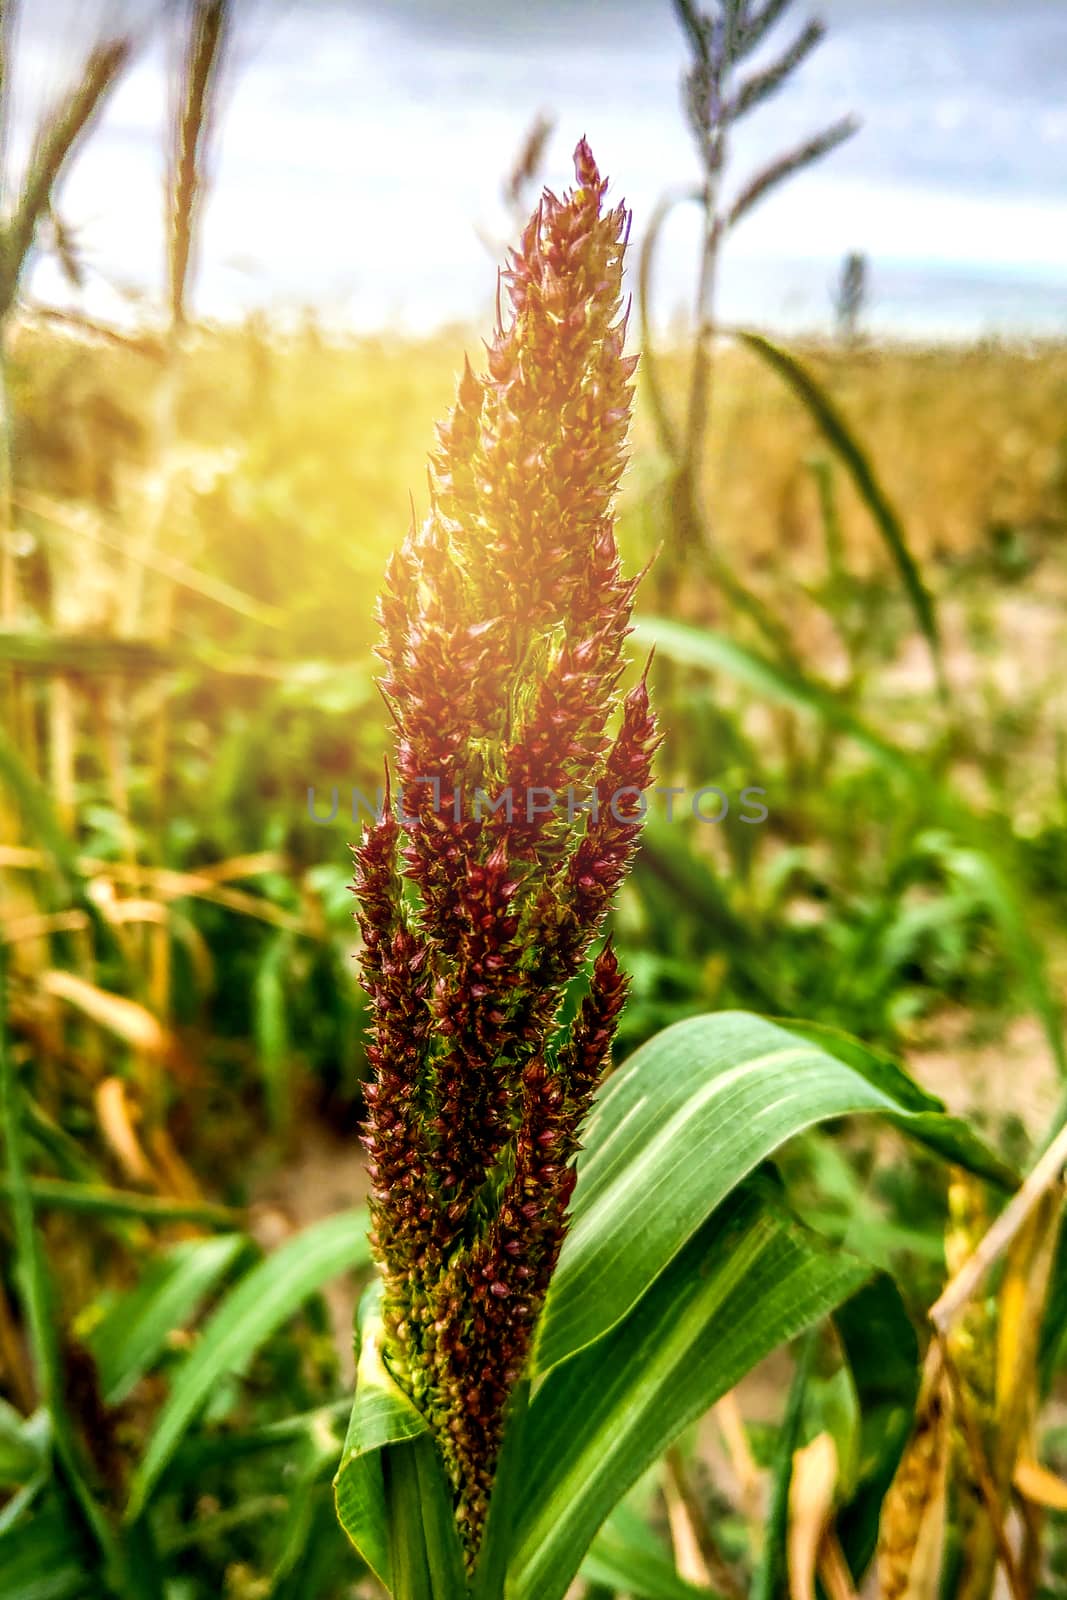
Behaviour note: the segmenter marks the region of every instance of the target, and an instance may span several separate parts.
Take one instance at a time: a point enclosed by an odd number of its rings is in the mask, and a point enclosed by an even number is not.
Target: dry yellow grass
[[[959,556],[987,548],[995,524],[1052,536],[1067,528],[1067,342],[1037,346],[980,345],[962,348],[869,347],[850,352],[827,346],[794,346],[827,388],[865,444],[901,514],[918,557]],[[180,409],[184,430],[204,446],[238,442],[264,477],[284,476],[310,496],[309,515],[330,514],[354,542],[392,540],[408,522],[407,483],[417,483],[434,418],[448,404],[470,331],[455,327],[423,341],[378,337],[331,343],[310,329],[279,339],[253,328],[201,335],[187,369]],[[791,567],[818,566],[823,551],[817,500],[806,459],[826,451],[807,415],[779,381],[750,354],[724,343],[717,359],[709,456],[716,535],[743,569],[772,567],[787,550]],[[80,496],[113,493],[116,473],[140,464],[144,405],[157,369],[145,357],[24,330],[18,348],[24,474]],[[849,548],[862,560],[882,560],[880,545],[863,509],[842,481],[839,500]],[[637,463],[626,483],[631,497],[655,470],[653,428],[639,388],[634,440]],[[680,356],[662,358],[669,394],[680,400],[684,373]],[[377,570],[380,548],[368,552],[368,567]]]
[[[990,529],[998,523],[1036,532],[1067,534],[1067,344],[1028,347],[989,344],[963,348],[872,347],[849,352],[826,346],[793,346],[830,393],[868,450],[901,515],[917,557],[961,556],[989,547]],[[771,566],[787,553],[790,564],[813,567],[821,561],[822,542],[816,494],[804,459],[826,451],[811,421],[779,381],[748,352],[724,344],[717,362],[709,478],[714,495],[713,513],[720,540],[743,566]],[[877,537],[862,506],[842,482],[839,504],[849,549],[866,562],[883,559]],[[638,411],[636,441],[639,453],[654,444],[650,420],[644,408]],[[664,361],[669,390],[681,391],[681,362]]]

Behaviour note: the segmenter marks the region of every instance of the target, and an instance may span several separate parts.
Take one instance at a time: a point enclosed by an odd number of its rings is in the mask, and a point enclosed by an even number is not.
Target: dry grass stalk
[[[665,1455],[663,1487],[679,1575],[696,1584],[712,1588],[726,1600],[743,1600],[743,1592],[715,1539],[702,1506],[695,1492],[678,1446],[672,1446]]]
[[[204,187],[204,167],[217,104],[217,87],[230,20],[228,0],[192,0],[188,40],[170,154],[169,308],[173,329],[180,330],[186,323],[188,282],[194,261],[197,215]]]
[[[832,1527],[826,1530],[819,1556],[818,1574],[829,1600],[857,1600],[850,1570],[837,1536]]]
[[[555,127],[555,119],[539,111],[534,118],[527,131],[504,186],[504,198],[519,224],[523,223],[528,210],[527,191],[536,180],[542,167],[547,143]]]
[[[140,1004],[107,991],[77,975],[60,969],[54,969],[40,975],[38,985],[44,993],[61,1000],[121,1040],[140,1055],[161,1060],[165,1059],[173,1052],[174,1042],[155,1016]]]
[[[976,1291],[989,1268],[1003,1255],[1050,1190],[1059,1185],[1067,1162],[1067,1124],[1054,1138],[1002,1213],[996,1219],[971,1256],[951,1281],[929,1312],[930,1319],[939,1333],[945,1333]]]
[[[715,1404],[713,1411],[739,1485],[742,1512],[753,1530],[761,1530],[764,1519],[765,1489],[765,1475],[758,1465],[751,1448],[735,1390],[731,1390]]]
[[[4,227],[4,248],[0,263],[0,325],[6,320],[13,306],[23,270],[40,222],[49,212],[56,187],[75,150],[95,118],[131,56],[131,41],[120,37],[93,48],[80,79],[38,128],[21,192],[13,215]]]
[[[962,1421],[957,1413],[953,1418],[950,1477],[952,1514],[961,1549],[960,1600],[976,1600],[991,1586],[996,1566],[996,1546]],[[986,1298],[971,1301],[946,1336],[946,1344],[965,1396],[968,1411],[988,1455],[995,1433],[996,1318],[994,1308]],[[948,1188],[949,1220],[945,1241],[946,1261],[950,1275],[960,1270],[989,1226],[982,1184],[955,1169]]]
[[[98,1085],[95,1096],[98,1119],[105,1141],[118,1160],[127,1178],[135,1183],[154,1188],[158,1187],[156,1176],[134,1128],[132,1111],[126,1097],[126,1086],[118,1077],[108,1077]]]
[[[92,881],[90,887],[95,897],[102,898],[114,892],[114,884],[149,887],[164,901],[186,898],[200,898],[277,927],[305,933],[309,930],[305,919],[252,894],[225,886],[226,870],[240,867],[234,876],[251,876],[254,872],[276,870],[268,865],[249,866],[257,861],[266,863],[276,859],[269,851],[262,856],[240,858],[192,873],[81,856],[76,863],[79,872]],[[47,869],[51,863],[47,853],[30,847],[0,845],[0,868],[32,870]]]
[[[936,1344],[941,1353],[945,1376],[955,1412],[967,1443],[973,1474],[985,1504],[989,1528],[1010,1589],[1012,1600],[1025,1600],[1025,1592],[1021,1581],[1016,1558],[1007,1534],[1007,1496],[1000,1491],[997,1472],[990,1464],[985,1444],[971,1410],[970,1401],[943,1336],[936,1335]]]

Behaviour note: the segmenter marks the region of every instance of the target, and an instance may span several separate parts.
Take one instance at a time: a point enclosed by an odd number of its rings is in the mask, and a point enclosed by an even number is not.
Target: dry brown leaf
[[[63,1000],[146,1056],[163,1058],[172,1052],[174,1043],[168,1032],[146,1008],[136,1002],[109,992],[74,974],[58,969],[52,969],[42,974],[38,980],[39,987],[47,994]]]
[[[824,1537],[819,1556],[818,1573],[829,1600],[857,1600],[851,1574],[842,1549],[834,1531],[830,1527]]]
[[[21,940],[35,938],[58,932],[77,932],[87,930],[90,924],[85,912],[74,909],[55,913],[38,913],[11,918],[0,924],[0,939],[7,943],[15,943]]]
[[[746,1519],[757,1527],[761,1527],[763,1520],[764,1476],[756,1461],[751,1449],[735,1391],[729,1391],[714,1406],[714,1416],[722,1434],[739,1487],[742,1507]]]
[[[192,1171],[179,1154],[165,1129],[158,1127],[149,1132],[148,1138],[152,1156],[157,1165],[163,1186],[163,1192],[182,1200],[195,1201],[202,1199],[202,1192]]]
[[[711,1588],[711,1574],[702,1556],[698,1539],[683,1498],[671,1474],[667,1471],[662,1478],[662,1489],[666,1506],[676,1572],[680,1578],[698,1587]]]
[[[96,1091],[97,1114],[104,1137],[131,1180],[146,1186],[157,1187],[154,1174],[135,1132],[123,1081],[115,1076],[102,1081]]]
[[[838,1462],[835,1444],[830,1434],[823,1431],[806,1446],[794,1452],[789,1491],[789,1519],[787,1549],[790,1600],[816,1600],[815,1582],[820,1550],[831,1518],[838,1472]]]
[[[1031,1504],[1058,1511],[1067,1511],[1067,1482],[1035,1460],[1021,1459],[1015,1464],[1014,1487]]]
[[[109,897],[98,900],[102,914],[111,923],[117,924],[136,923],[148,923],[166,926],[169,919],[168,910],[161,902],[140,898],[123,899]]]

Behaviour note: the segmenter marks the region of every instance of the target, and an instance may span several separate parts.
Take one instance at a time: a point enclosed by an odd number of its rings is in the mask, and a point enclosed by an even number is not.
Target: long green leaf
[[[335,1215],[305,1229],[247,1274],[214,1312],[200,1340],[178,1372],[133,1480],[127,1516],[132,1520],[140,1514],[183,1437],[221,1376],[245,1364],[260,1345],[294,1314],[311,1294],[342,1272],[369,1264],[370,1254],[366,1236],[368,1217],[364,1208]]]
[[[214,1238],[183,1241],[152,1262],[141,1281],[133,1290],[120,1296],[93,1330],[87,1342],[97,1364],[103,1397],[110,1406],[120,1403],[161,1354],[172,1331],[184,1326],[250,1243],[244,1235],[232,1234]]]
[[[359,1555],[398,1600],[457,1600],[466,1593],[459,1543],[451,1513],[451,1503],[427,1423],[389,1373],[382,1356],[381,1285],[375,1282],[364,1294],[357,1323],[358,1353],[355,1397],[341,1461],[334,1483],[337,1517]]]
[[[851,737],[855,743],[886,768],[918,785],[922,780],[919,768],[908,753],[891,744],[863,722],[835,693],[793,669],[779,664],[717,631],[664,617],[640,616],[634,620],[630,639],[644,651],[652,647],[672,661],[710,671],[721,671],[760,694],[776,702],[812,714]]]
[[[1046,1396],[1054,1383],[1058,1369],[1067,1355],[1067,1227],[1061,1226],[1044,1310],[1039,1348],[1039,1369],[1041,1393]]]
[[[760,1191],[768,1186],[751,1184],[735,1191],[684,1247],[631,1312],[607,1334],[550,1373],[538,1389],[530,1409],[523,1466],[522,1512],[508,1581],[511,1600],[561,1600],[595,1534],[615,1505],[679,1433],[774,1348],[832,1310],[869,1276],[870,1267],[841,1251],[830,1251],[813,1235],[788,1219]]]
[[[993,1151],[965,1120],[944,1114],[944,1103],[921,1088],[891,1057],[864,1044],[846,1032],[826,1024],[784,1018],[776,1019],[783,1027],[844,1062],[901,1103],[903,1116],[888,1112],[885,1118],[947,1160],[1009,1193],[1022,1182],[1022,1174]]]
[[[899,572],[921,631],[929,647],[941,696],[948,695],[935,604],[922,579],[919,569],[909,548],[901,521],[878,479],[872,463],[834,402],[799,360],[761,334],[739,329],[735,335],[774,370],[803,402],[828,443],[845,466],[882,537]]]
[[[949,1143],[956,1159],[965,1160],[973,1136],[892,1064],[855,1046],[850,1062],[771,1022],[739,1011],[683,1019],[644,1044],[614,1075],[598,1097],[579,1160],[572,1221],[548,1295],[535,1352],[535,1371],[546,1372],[603,1336],[635,1305],[664,1267],[735,1186],[790,1137],[826,1119],[859,1112],[880,1112],[925,1144],[942,1149]]]
[[[388,1448],[384,1453],[387,1478],[387,1506],[393,1533],[395,1600],[465,1600],[468,1593],[463,1557],[454,1519],[452,1500],[436,1445],[429,1431],[406,1443]],[[426,1580],[408,1588],[396,1579],[396,1545],[414,1545],[418,1537],[424,1550]],[[393,1498],[390,1486],[395,1473],[405,1485],[403,1497]]]
[[[6,1181],[11,1197],[15,1256],[37,1386],[44,1404],[51,1407],[61,1394],[53,1312],[47,1273],[35,1227],[23,1142],[21,1091],[8,1047],[6,1020],[6,964],[0,952],[0,1117],[6,1160]]]
[[[385,1524],[388,1538],[390,1582],[389,1587],[392,1600],[433,1600],[434,1582],[430,1571],[422,1521],[419,1475],[415,1452],[419,1445],[428,1443],[424,1433],[415,1441],[383,1450],[381,1457],[385,1495]]]
[[[77,861],[75,846],[63,828],[49,794],[27,765],[17,747],[4,731],[0,728],[0,784],[6,787],[17,803],[29,834],[39,842],[48,855],[62,890],[64,901],[84,908],[99,922],[98,912],[87,894]]]

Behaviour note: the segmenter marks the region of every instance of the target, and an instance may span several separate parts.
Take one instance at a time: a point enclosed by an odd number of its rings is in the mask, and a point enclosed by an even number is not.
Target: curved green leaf
[[[389,1373],[382,1356],[381,1285],[377,1281],[366,1291],[360,1305],[357,1329],[358,1353],[355,1397],[341,1461],[334,1482],[337,1517],[356,1550],[396,1600],[458,1600],[467,1593],[462,1560],[447,1487],[426,1421]]]
[[[1055,1380],[1057,1372],[1067,1354],[1067,1226],[1061,1226],[1043,1315],[1039,1352],[1040,1389],[1043,1396],[1047,1395]]]
[[[781,1018],[781,1026],[837,1057],[900,1101],[905,1113],[903,1119],[889,1112],[886,1119],[947,1160],[1007,1192],[1013,1192],[1022,1181],[1022,1174],[998,1155],[965,1120],[945,1114],[943,1103],[920,1087],[891,1057],[866,1045],[844,1031],[825,1024]]]
[[[548,1295],[535,1352],[535,1371],[545,1373],[602,1337],[629,1312],[667,1264],[736,1185],[791,1136],[827,1119],[860,1112],[880,1112],[920,1141],[962,1159],[973,1136],[896,1067],[850,1040],[850,1061],[769,1021],[739,1011],[683,1019],[644,1044],[614,1075],[598,1097],[586,1133],[572,1209],[573,1218]]]
[[[343,1272],[369,1263],[366,1209],[359,1208],[330,1217],[303,1230],[251,1270],[228,1295],[209,1320],[200,1339],[178,1372],[133,1480],[127,1516],[131,1521],[140,1514],[184,1435],[221,1376],[245,1364],[260,1345],[297,1311],[309,1296]]]
[[[920,628],[928,644],[942,698],[948,696],[935,605],[908,546],[901,521],[879,481],[870,460],[834,402],[800,361],[764,336],[753,331],[737,330],[735,336],[769,365],[784,380],[805,405],[831,448],[844,464],[883,539],[900,574]]]
[[[509,1576],[509,1600],[561,1600],[598,1528],[629,1488],[675,1438],[771,1350],[829,1312],[863,1283],[872,1269],[842,1251],[831,1251],[814,1235],[786,1217],[762,1191],[771,1186],[752,1182],[739,1189],[703,1224],[631,1312],[607,1334],[550,1373],[536,1392],[527,1421],[521,1516]]]

